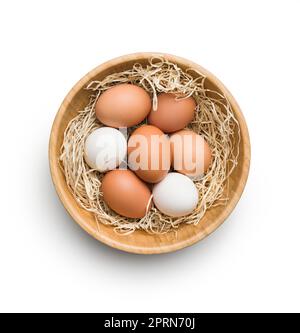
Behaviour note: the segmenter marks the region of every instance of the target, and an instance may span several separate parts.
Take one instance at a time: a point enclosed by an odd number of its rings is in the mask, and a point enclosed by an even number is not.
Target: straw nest
[[[196,224],[201,223],[201,219],[207,210],[213,206],[225,204],[227,199],[226,190],[226,185],[230,175],[237,164],[239,151],[240,129],[231,106],[226,97],[217,92],[205,88],[206,77],[201,73],[193,69],[183,70],[177,65],[162,58],[151,58],[146,66],[137,63],[131,68],[122,72],[111,74],[101,81],[92,81],[85,88],[91,92],[90,102],[83,110],[78,110],[78,115],[70,121],[65,131],[63,143],[61,147],[60,164],[65,175],[68,186],[79,205],[88,211],[94,214],[100,232],[101,223],[113,226],[115,231],[126,234],[139,230],[143,230],[150,233],[164,233],[176,229],[181,223]],[[123,83],[131,83],[142,87],[152,96],[154,111],[157,107],[157,95],[162,92],[167,92],[176,94],[181,98],[193,96],[197,104],[194,120],[187,126],[205,138],[212,150],[213,160],[210,167],[202,178],[193,180],[199,192],[199,201],[197,207],[190,215],[178,218],[169,217],[163,214],[152,204],[146,216],[140,219],[131,219],[118,215],[105,204],[101,191],[101,182],[103,175],[87,165],[84,159],[84,143],[87,136],[94,130],[103,125],[95,117],[95,104],[99,96],[111,86]],[[134,129],[129,127],[129,133]]]

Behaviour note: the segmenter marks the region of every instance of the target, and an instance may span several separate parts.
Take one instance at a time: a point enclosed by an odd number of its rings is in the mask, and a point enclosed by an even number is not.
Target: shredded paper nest
[[[146,66],[136,63],[132,68],[122,72],[111,74],[101,81],[92,81],[85,88],[91,92],[90,102],[83,110],[78,110],[78,115],[70,121],[65,131],[63,143],[61,148],[60,163],[68,185],[78,204],[88,211],[94,213],[99,232],[102,224],[112,225],[116,232],[127,234],[139,229],[151,233],[164,233],[176,229],[181,223],[194,224],[201,223],[201,219],[207,210],[213,206],[225,204],[227,199],[226,186],[229,177],[237,164],[239,151],[240,129],[231,106],[226,97],[215,91],[206,89],[204,85],[206,78],[203,74],[193,69],[184,70],[163,58],[151,58]],[[197,104],[194,120],[187,126],[205,138],[212,150],[213,160],[211,165],[203,177],[194,181],[199,193],[199,201],[197,207],[190,215],[178,218],[169,217],[160,212],[153,204],[145,217],[138,219],[131,219],[118,215],[105,204],[101,191],[101,182],[103,174],[92,169],[87,165],[84,159],[84,145],[86,137],[95,129],[103,126],[95,117],[95,105],[99,96],[110,87],[122,83],[132,83],[143,88],[151,95],[153,103],[153,110],[157,109],[157,95],[162,92],[175,93],[181,98],[193,97]],[[129,127],[128,132],[133,130]]]

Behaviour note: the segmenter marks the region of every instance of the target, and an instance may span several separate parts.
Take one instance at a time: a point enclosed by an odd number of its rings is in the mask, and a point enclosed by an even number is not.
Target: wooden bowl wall
[[[73,87],[64,100],[55,118],[51,132],[49,146],[49,159],[52,178],[57,192],[65,208],[76,222],[87,232],[101,242],[118,249],[129,252],[143,254],[153,254],[171,252],[191,245],[202,239],[211,233],[222,224],[235,207],[242,193],[246,183],[249,170],[250,158],[250,144],[248,132],[245,120],[237,103],[224,85],[209,72],[200,66],[188,60],[173,55],[157,53],[136,53],[111,60],[99,66],[88,73]],[[200,223],[196,226],[190,225],[183,225],[179,227],[177,234],[171,232],[161,235],[151,235],[139,230],[127,236],[118,235],[110,226],[101,225],[101,230],[98,232],[94,216],[80,207],[75,200],[67,186],[64,175],[59,166],[59,156],[65,130],[68,123],[88,102],[91,92],[84,89],[91,80],[101,80],[109,74],[127,69],[137,62],[145,65],[151,56],[162,56],[171,61],[178,64],[182,69],[193,68],[198,70],[207,76],[207,88],[214,89],[226,95],[232,107],[240,126],[241,131],[240,152],[238,165],[230,177],[228,189],[229,200],[226,205],[213,208],[207,211]]]

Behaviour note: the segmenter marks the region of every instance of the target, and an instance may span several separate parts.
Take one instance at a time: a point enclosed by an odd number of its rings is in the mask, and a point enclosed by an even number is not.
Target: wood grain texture
[[[52,178],[57,192],[65,208],[76,222],[87,232],[101,242],[118,249],[129,252],[143,254],[155,254],[175,251],[191,245],[199,241],[211,233],[223,223],[235,207],[244,189],[248,177],[250,162],[250,140],[245,120],[237,103],[225,86],[213,75],[202,67],[188,60],[173,55],[158,53],[136,53],[130,55],[122,56],[104,63],[91,71],[86,75],[73,87],[64,100],[55,118],[51,132],[49,146],[49,160]],[[109,74],[130,68],[136,62],[146,64],[148,59],[153,56],[162,56],[184,68],[194,68],[207,76],[206,87],[210,89],[214,89],[226,95],[232,107],[240,126],[241,131],[240,152],[238,165],[230,177],[228,188],[229,200],[225,206],[215,207],[207,211],[205,215],[197,226],[189,225],[180,225],[177,234],[171,232],[161,235],[151,235],[141,231],[136,231],[130,235],[124,236],[115,233],[112,227],[101,225],[99,232],[93,215],[80,207],[68,189],[63,172],[58,165],[59,154],[63,139],[63,134],[69,121],[86,105],[89,99],[90,92],[83,89],[90,80],[100,80]]]

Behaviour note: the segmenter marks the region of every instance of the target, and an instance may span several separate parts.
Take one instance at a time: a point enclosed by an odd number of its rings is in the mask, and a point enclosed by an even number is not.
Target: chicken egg
[[[171,147],[171,159],[173,168],[177,171],[191,177],[196,177],[200,176],[207,170],[210,165],[212,161],[212,153],[210,147],[203,137],[190,130],[181,130],[171,135],[170,139]]]
[[[128,141],[128,165],[140,178],[149,183],[155,183],[163,179],[169,171],[171,162],[170,157],[170,146],[169,139],[161,130],[154,126],[148,125],[142,125],[133,132]]]
[[[123,134],[118,130],[114,128],[106,127],[102,127],[93,131],[86,139],[84,149],[84,157],[87,164],[92,168],[102,172],[109,170],[115,169],[125,159],[127,151],[127,143],[125,138]]]
[[[158,97],[158,106],[157,110],[151,110],[148,117],[148,123],[157,127],[166,133],[174,132],[182,129],[189,123],[193,120],[196,103],[194,99],[190,97],[183,99],[178,99],[175,94],[165,93],[161,93]]]
[[[150,207],[151,201],[151,193],[147,185],[140,180],[131,170],[113,170],[106,173],[102,180],[101,190],[102,190],[104,200],[109,207],[117,213],[128,218],[141,218],[145,216]]]
[[[110,88],[100,95],[95,106],[96,116],[100,122],[108,126],[117,128],[124,127],[128,127],[136,125],[146,118],[151,109],[151,100],[149,94],[142,88],[132,84],[120,84]]]
[[[197,189],[195,185],[192,180],[188,177],[179,173],[171,172],[160,182],[154,185],[152,195],[153,193],[153,200],[156,207],[163,213],[169,216],[173,217],[177,217],[184,216],[189,214],[196,208],[198,201],[199,197]]]

